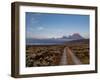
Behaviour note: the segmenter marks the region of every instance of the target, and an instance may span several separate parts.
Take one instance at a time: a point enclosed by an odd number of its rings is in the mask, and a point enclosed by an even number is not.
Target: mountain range
[[[76,39],[74,40],[85,39],[78,33],[74,33],[74,34],[68,36],[64,36],[60,39]]]
[[[56,39],[68,39],[75,40],[86,39],[83,37],[78,33],[74,33],[74,34],[67,36],[63,36],[59,38],[32,38],[30,39],[42,40],[49,40],[47,39],[51,40],[52,39],[53,40],[54,39],[58,40]]]
[[[63,44],[69,41],[77,40],[81,40],[86,38],[83,38],[80,34],[76,33],[73,34],[69,36],[63,36],[60,38],[53,38],[39,39],[36,38],[26,39],[26,44],[29,45],[43,45],[46,44],[44,45],[48,44],[46,45],[50,44],[48,45],[55,44]]]

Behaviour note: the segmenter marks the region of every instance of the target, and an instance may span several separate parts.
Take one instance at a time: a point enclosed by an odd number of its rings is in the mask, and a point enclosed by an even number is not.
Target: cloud
[[[35,18],[31,18],[31,24],[36,24],[40,22]]]
[[[38,27],[37,30],[43,30],[45,28],[42,27]]]

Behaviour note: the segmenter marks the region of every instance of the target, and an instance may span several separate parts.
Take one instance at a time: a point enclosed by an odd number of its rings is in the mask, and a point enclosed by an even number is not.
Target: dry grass
[[[63,52],[63,50],[64,46],[27,46],[26,49],[26,67],[41,66],[54,66],[59,65],[60,59]]]
[[[78,58],[79,58],[82,63],[85,64],[89,64],[89,44],[81,44],[77,45],[74,45],[70,46],[70,48],[72,51],[77,57]]]
[[[69,42],[64,45],[49,45],[51,46],[43,45],[38,46],[34,45],[35,46],[27,45],[26,48],[26,67],[30,67],[41,66],[55,66],[59,65],[59,63],[61,59],[61,57],[65,47],[69,47],[72,51],[82,63],[83,64],[89,64],[89,55],[90,57],[89,52],[89,41],[87,42],[88,41],[84,41],[80,42],[76,41],[74,42]]]

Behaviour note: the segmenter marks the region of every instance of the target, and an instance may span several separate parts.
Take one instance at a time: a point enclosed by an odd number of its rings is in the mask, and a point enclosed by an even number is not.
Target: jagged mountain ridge
[[[71,35],[67,37],[68,36],[64,36],[60,38],[53,38],[39,39],[34,38],[28,39],[26,39],[26,44],[31,45],[29,44],[33,45],[31,44],[37,44],[35,45],[40,44],[63,44],[70,41],[77,40],[79,40],[86,39],[84,38],[79,34],[77,33],[78,34],[74,33],[76,34]]]
[[[71,35],[67,37],[68,36],[63,36],[62,39],[84,39],[79,33],[75,33]]]

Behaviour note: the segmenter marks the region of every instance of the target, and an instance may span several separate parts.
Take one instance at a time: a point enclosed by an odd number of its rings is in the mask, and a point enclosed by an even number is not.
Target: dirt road
[[[61,58],[60,65],[67,65],[67,58],[66,49],[65,47]]]
[[[68,47],[65,47],[61,58],[60,65],[74,65],[75,63],[75,65],[79,64],[83,64],[81,62],[75,55]]]

